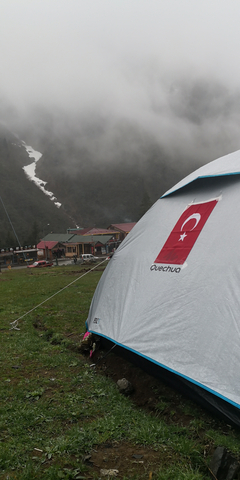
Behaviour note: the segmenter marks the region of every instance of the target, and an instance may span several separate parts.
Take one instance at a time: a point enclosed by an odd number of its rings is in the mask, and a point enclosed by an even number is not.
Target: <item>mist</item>
[[[34,141],[34,148],[46,148],[53,141],[73,142],[73,148],[89,152],[89,157],[94,157],[103,162],[119,161],[123,152],[135,153],[140,158],[148,143],[159,145],[167,153],[169,162],[185,162],[194,167],[240,148],[239,130],[240,110],[240,66],[238,58],[240,4],[233,0],[227,3],[223,1],[155,0],[123,0],[119,1],[105,0],[52,0],[48,2],[21,0],[9,0],[0,4],[0,41],[1,69],[0,92],[1,122],[9,126],[17,133]],[[77,168],[77,159],[72,158],[70,170]]]

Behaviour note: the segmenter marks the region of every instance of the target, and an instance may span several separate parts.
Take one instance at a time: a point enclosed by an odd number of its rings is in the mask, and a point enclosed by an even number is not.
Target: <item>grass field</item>
[[[188,424],[183,424],[181,417],[174,419],[174,415],[162,413],[167,409],[166,399],[159,398],[158,407],[155,413],[137,407],[132,400],[121,395],[112,379],[90,366],[91,361],[81,354],[78,347],[85,329],[85,324],[91,299],[104,267],[99,267],[87,273],[85,267],[72,265],[39,270],[3,270],[0,276],[0,364],[1,368],[0,387],[0,478],[23,480],[89,479],[112,478],[114,474],[120,479],[193,480],[209,478],[209,461],[214,448],[220,445],[226,446],[237,458],[240,450],[240,435],[238,431],[204,413],[189,402],[181,404],[182,412],[189,417]],[[101,469],[102,461],[106,465],[105,470]]]

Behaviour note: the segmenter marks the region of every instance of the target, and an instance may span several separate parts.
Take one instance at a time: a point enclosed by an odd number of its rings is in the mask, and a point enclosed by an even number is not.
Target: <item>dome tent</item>
[[[132,360],[152,373],[164,379],[234,423],[240,426],[240,242],[240,224],[236,221],[240,215],[240,150],[214,161],[196,170],[163,195],[138,222],[114,254],[100,280],[94,295],[87,320],[87,329],[111,344],[115,344]]]

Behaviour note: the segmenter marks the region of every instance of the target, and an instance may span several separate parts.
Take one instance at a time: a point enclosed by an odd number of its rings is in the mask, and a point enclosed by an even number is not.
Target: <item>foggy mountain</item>
[[[230,93],[226,87],[213,81],[179,79],[175,83],[160,85],[164,95],[160,95],[160,88],[149,89],[147,108],[132,116],[117,113],[114,108],[75,111],[46,107],[35,105],[23,113],[0,99],[2,126],[0,130],[0,189],[2,199],[21,242],[30,239],[35,221],[38,231],[38,239],[50,231],[65,232],[68,227],[78,226],[82,227],[89,226],[106,227],[112,223],[137,221],[146,210],[169,188],[190,172],[208,162],[240,148],[239,126],[240,114],[240,93],[236,91]],[[26,176],[22,168],[32,162],[22,145],[21,139],[43,154],[36,166],[36,176],[47,182],[47,189],[52,191],[62,205],[59,209]],[[5,244],[11,228],[5,212],[0,203],[0,245]]]
[[[18,246],[18,242],[13,231],[12,225],[14,229],[21,245],[34,244],[51,230],[59,231],[57,230],[65,231],[71,223],[71,221],[63,209],[59,210],[26,176],[22,168],[32,162],[21,142],[11,133],[7,129],[0,126],[0,231],[0,247],[3,248],[7,246]]]

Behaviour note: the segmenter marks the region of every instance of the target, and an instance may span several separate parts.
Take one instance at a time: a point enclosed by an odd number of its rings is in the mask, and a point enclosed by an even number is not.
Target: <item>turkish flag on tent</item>
[[[193,204],[187,207],[180,217],[156,259],[154,263],[160,263],[177,264],[182,265],[185,261],[194,245],[201,231],[212,211],[217,203],[216,199],[211,201],[197,204]]]

